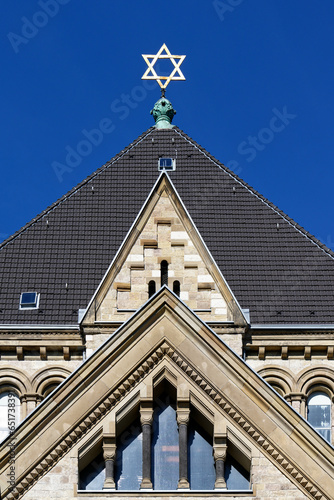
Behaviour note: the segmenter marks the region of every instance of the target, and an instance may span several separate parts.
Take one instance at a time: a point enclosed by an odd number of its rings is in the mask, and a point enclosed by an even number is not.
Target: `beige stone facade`
[[[331,500],[334,492],[334,449],[308,425],[306,408],[308,395],[320,390],[334,400],[334,347],[333,332],[304,329],[265,330],[251,326],[168,179],[163,176],[155,187],[102,281],[77,327],[50,328],[39,331],[36,327],[4,329],[0,331],[0,388],[17,393],[21,402],[21,420],[26,417],[15,433],[14,487],[7,488],[12,466],[10,439],[0,447],[0,477],[1,497],[10,500],[25,498],[29,500],[122,498],[138,496],[143,499],[162,497],[218,498],[295,499],[313,498]],[[217,462],[229,454],[249,473],[249,489],[233,493],[224,487],[224,478],[217,476],[213,491],[191,492],[185,478],[180,488],[170,492],[146,491],[118,492],[110,475],[109,487],[98,491],[80,490],[80,473],[101,453],[106,462],[114,461],[118,437],[136,418],[150,426],[155,400],[164,390],[173,394],[178,424],[188,425],[189,417],[206,430],[218,472]],[[161,288],[162,260],[168,263],[167,288]],[[153,281],[157,293],[150,296],[149,285]],[[180,292],[172,293],[175,281],[180,283]]]

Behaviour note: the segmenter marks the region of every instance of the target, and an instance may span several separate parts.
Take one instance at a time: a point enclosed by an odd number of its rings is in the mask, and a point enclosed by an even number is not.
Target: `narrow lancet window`
[[[151,280],[148,285],[148,292],[149,298],[153,296],[155,294],[156,290],[156,284],[154,280]]]
[[[173,291],[179,298],[180,294],[180,282],[177,280],[176,279],[173,283]]]
[[[165,260],[164,259],[161,263],[161,287],[165,285],[168,286],[168,262]]]

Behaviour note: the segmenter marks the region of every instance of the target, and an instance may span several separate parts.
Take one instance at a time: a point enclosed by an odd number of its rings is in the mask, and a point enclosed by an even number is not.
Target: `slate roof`
[[[239,178],[178,128],[159,130],[152,127],[116,156],[0,245],[0,324],[77,324],[78,309],[86,307],[158,177],[157,161],[160,156],[174,156],[177,149],[177,167],[169,175],[183,202],[242,308],[250,308],[251,323],[264,324],[317,324],[334,323],[334,253]],[[22,291],[36,291],[40,293],[40,306],[39,310],[19,311],[19,298]]]

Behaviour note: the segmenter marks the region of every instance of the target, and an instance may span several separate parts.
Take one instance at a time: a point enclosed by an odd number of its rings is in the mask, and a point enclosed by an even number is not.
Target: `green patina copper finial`
[[[156,128],[172,128],[171,123],[176,112],[173,107],[170,101],[164,97],[163,97],[157,101],[154,106],[153,110],[151,110],[151,114],[152,114],[156,123]]]

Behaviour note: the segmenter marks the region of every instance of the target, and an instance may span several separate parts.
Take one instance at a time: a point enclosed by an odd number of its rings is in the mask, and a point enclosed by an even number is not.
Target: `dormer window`
[[[158,170],[161,171],[174,171],[176,167],[175,160],[176,159],[163,157],[164,158],[159,158],[158,163]]]
[[[39,305],[39,299],[40,295],[36,292],[22,292],[20,298],[19,310],[34,309],[38,309]]]

